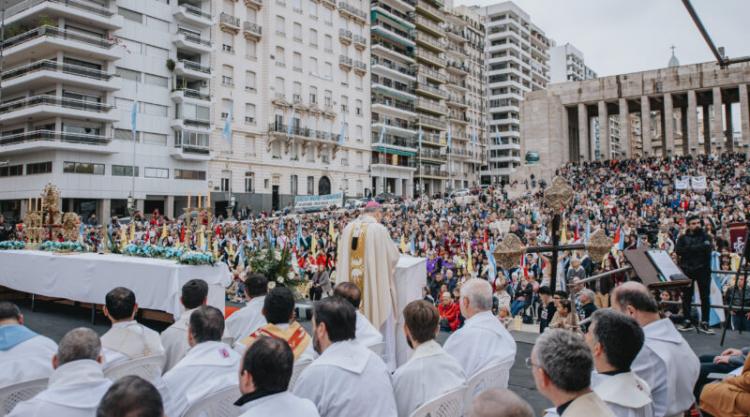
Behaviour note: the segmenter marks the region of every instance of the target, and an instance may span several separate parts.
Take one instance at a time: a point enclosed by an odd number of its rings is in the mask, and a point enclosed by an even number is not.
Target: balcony
[[[116,153],[107,146],[111,142],[111,138],[97,135],[82,134],[48,130],[36,130],[10,135],[0,136],[0,152],[5,155],[19,153],[37,152],[51,150],[66,150],[78,152],[109,154]]]
[[[227,13],[223,12],[220,15],[219,24],[220,22],[220,28],[225,31],[237,34],[240,29],[240,19]]]
[[[448,80],[446,75],[427,66],[421,63],[418,67],[418,72],[420,77],[424,77],[425,79],[429,79],[438,83],[444,83]]]
[[[0,123],[5,124],[11,124],[16,122],[40,120],[57,116],[71,118],[77,118],[95,121],[108,122],[120,119],[110,114],[110,110],[115,107],[105,104],[49,95],[39,95],[16,100],[0,105]]]
[[[205,102],[210,102],[211,98],[209,94],[202,93],[196,90],[185,88],[180,88],[172,91],[171,96],[172,100],[177,103],[190,102],[195,102],[204,104],[208,104]]]
[[[468,105],[463,97],[458,96],[453,94],[452,94],[448,96],[447,105],[452,106],[464,109],[468,108]]]
[[[451,61],[446,63],[446,69],[451,72],[454,73],[461,75],[466,75],[469,73],[469,69],[467,65],[453,61]]]
[[[448,110],[444,105],[442,105],[438,102],[433,101],[429,100],[419,97],[416,102],[416,108],[425,111],[432,112],[433,114],[442,115],[446,114]]]
[[[258,10],[262,9],[263,4],[263,0],[244,0],[245,6],[251,9]]]
[[[200,27],[210,27],[212,24],[212,16],[209,12],[205,11],[200,8],[187,3],[183,3],[178,5],[178,10],[174,13],[174,17],[179,21],[191,24]]]
[[[211,78],[211,68],[203,66],[199,63],[187,60],[179,60],[175,67],[175,74],[179,75],[187,79],[194,80],[200,80],[209,81]]]
[[[351,70],[352,68],[353,62],[352,58],[343,55],[339,55],[339,66],[343,69],[347,71]]]
[[[29,84],[33,82],[37,85],[61,82],[68,85],[107,91],[114,91],[120,88],[119,78],[106,72],[76,65],[68,64],[50,60],[41,60],[5,71],[0,77],[5,95],[18,91],[30,89]]]
[[[61,52],[65,52],[82,55],[92,59],[107,60],[115,60],[121,58],[121,48],[115,49],[113,41],[80,33],[75,31],[61,29],[51,26],[42,26],[9,38],[3,43],[5,64],[9,66],[18,62],[36,58],[40,56],[51,56]]]
[[[200,54],[212,52],[212,45],[211,41],[202,38],[190,32],[178,29],[178,31],[173,37],[173,43],[180,49]]]
[[[352,36],[355,48],[359,50],[363,50],[367,48],[367,43],[368,43],[366,38],[360,35],[354,35]]]
[[[382,120],[375,120],[372,125],[372,129],[379,133],[384,126],[387,133],[394,133],[397,135],[405,136],[410,138],[414,137],[417,133],[417,126],[413,124],[405,123],[389,124],[385,123],[385,125]]]
[[[201,137],[193,135],[182,135],[181,143],[176,143],[174,147],[170,151],[170,156],[176,159],[186,161],[209,161],[211,158],[211,154],[209,144],[207,139],[208,135]]]
[[[384,61],[379,60],[376,56],[371,59],[371,69],[374,73],[377,68],[380,73],[385,73],[391,76],[402,77],[407,78],[409,82],[413,81],[416,77],[416,73],[411,67],[392,62]]]
[[[410,120],[414,118],[415,114],[415,110],[413,105],[405,104],[389,98],[381,96],[373,96],[371,107],[371,111],[381,115],[388,114],[394,115],[401,118]]]
[[[418,117],[418,123],[423,126],[439,130],[445,130],[447,127],[447,122],[442,118],[434,117],[420,114]]]
[[[418,60],[429,63],[438,67],[444,67],[446,64],[446,60],[442,56],[428,51],[424,49],[417,49],[415,55]]]
[[[341,43],[347,45],[351,44],[353,35],[351,31],[343,28],[339,29],[339,39]]]
[[[361,61],[354,60],[356,61],[353,61],[354,72],[360,75],[365,75],[367,72],[367,64]]]
[[[271,123],[269,126],[269,133],[276,139],[297,139],[321,145],[325,145],[336,146],[338,143],[338,135],[330,132],[326,132],[298,126],[291,126],[281,123]]]
[[[336,1],[334,0],[320,0],[320,2],[323,6],[332,10],[336,8]]]
[[[466,125],[468,125],[468,118],[463,114],[457,114],[453,112],[451,112],[448,117],[451,122]]]
[[[437,24],[428,18],[424,17],[418,14],[415,19],[416,26],[420,29],[429,32],[433,35],[437,37],[442,37],[444,32],[442,28]]]
[[[416,92],[426,96],[429,96],[436,99],[443,99],[447,98],[448,94],[447,92],[439,88],[434,87],[426,83],[422,82],[418,82],[416,88]]]
[[[436,149],[427,148],[423,148],[417,153],[421,159],[428,159],[440,161],[446,161],[447,155],[444,150],[444,148],[440,150]]]
[[[436,178],[445,179],[449,176],[448,172],[438,167],[427,165],[421,165],[416,172],[416,177],[432,177]]]
[[[407,50],[406,51],[397,49],[386,43],[381,42],[377,43],[371,43],[371,54],[376,54],[380,56],[384,55],[388,55],[394,57],[394,59],[401,60],[408,62],[415,62],[411,51]]]
[[[437,53],[445,52],[446,47],[444,43],[437,40],[431,36],[421,32],[417,32],[416,39],[417,43],[428,48]]]
[[[358,21],[363,24],[367,24],[368,18],[367,13],[343,1],[338,2],[339,13],[344,16],[351,18]]]
[[[399,97],[404,100],[412,101],[416,99],[415,95],[409,92],[387,85],[376,82],[373,82],[371,89],[373,93],[378,92],[391,96]]]
[[[83,20],[90,26],[112,30],[116,30],[122,28],[123,24],[123,18],[115,13],[114,9],[96,2],[84,0],[23,0],[5,8],[5,25],[10,25],[25,20],[33,16],[58,16],[73,20]]]
[[[184,131],[188,131],[200,133],[211,133],[211,125],[210,120],[199,119],[191,117],[185,117],[181,115],[178,115],[177,118],[170,120],[170,126],[174,129]]]
[[[381,22],[375,22],[371,27],[372,32],[391,41],[410,48],[414,48],[416,45],[414,41],[412,40],[413,34],[409,33],[399,30],[393,28],[385,25]]]
[[[431,4],[423,0],[416,0],[416,8],[417,12],[431,17],[435,20],[444,21],[444,14],[437,8]]]
[[[261,39],[262,35],[262,27],[256,23],[245,21],[243,24],[243,32],[246,39],[256,40],[257,41]]]

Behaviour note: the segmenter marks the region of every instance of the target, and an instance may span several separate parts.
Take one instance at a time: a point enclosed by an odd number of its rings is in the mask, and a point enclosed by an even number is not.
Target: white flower
[[[282,277],[277,277],[277,282],[281,284],[285,283],[284,282],[284,278]]]
[[[275,288],[276,284],[277,283],[272,281],[268,283],[268,288],[269,290]]]
[[[296,274],[292,271],[290,271],[289,273],[288,271],[287,278],[289,279],[293,279],[295,275]]]

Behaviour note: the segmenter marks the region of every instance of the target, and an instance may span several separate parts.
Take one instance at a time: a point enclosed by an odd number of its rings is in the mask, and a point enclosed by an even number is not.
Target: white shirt
[[[106,369],[116,364],[124,362],[134,357],[164,355],[164,349],[161,344],[159,334],[153,330],[146,327],[134,320],[114,323],[109,331],[102,336],[102,353],[105,359],[103,367]],[[107,338],[110,333],[125,330],[133,335],[132,342],[125,341],[125,345],[116,346],[108,344]],[[150,352],[140,352],[135,356],[129,356],[126,352],[132,345],[140,347],[154,345]]]
[[[690,407],[695,400],[693,394],[693,388],[698,378],[700,370],[699,360],[688,344],[675,328],[670,319],[661,319],[643,327],[645,339],[643,347],[630,368],[650,386],[653,400],[654,417],[661,417],[679,415]]]
[[[358,309],[356,312],[356,320],[355,339],[364,346],[369,347],[377,344],[383,342],[383,336]]]
[[[190,316],[195,309],[184,311],[179,319],[161,333],[160,338],[165,351],[166,361],[163,371],[166,372],[176,365],[185,355],[190,348],[187,338],[187,332]]]
[[[286,390],[285,392],[269,395],[250,402],[243,406],[243,410],[247,410],[239,417],[260,417],[283,416],[306,417],[319,417],[319,414],[314,404],[309,400],[297,397]]]
[[[235,342],[240,340],[248,336],[259,328],[267,323],[266,319],[262,314],[262,310],[265,298],[265,296],[262,296],[253,298],[247,302],[245,307],[235,312],[226,319],[226,330],[229,336],[233,338]]]
[[[397,412],[390,377],[387,367],[377,355],[354,340],[348,340],[331,344],[325,351],[302,372],[294,387],[293,392],[297,396],[311,400],[316,406],[321,417],[397,417]]]
[[[516,352],[516,342],[500,321],[489,310],[477,314],[466,320],[464,326],[452,334],[446,341],[443,347],[447,353],[454,357],[463,367],[465,375],[469,378],[490,365],[506,364],[508,370],[512,367]]]
[[[206,384],[215,379],[231,375],[234,380],[238,380],[239,364],[241,359],[240,355],[233,351],[231,347],[221,342],[209,341],[194,345],[182,359],[169,371],[162,377],[172,398],[171,409],[165,409],[165,414],[171,417],[179,417],[186,411],[189,406],[202,398],[205,392],[201,391],[201,395],[195,395],[196,390],[200,390],[202,385]]]
[[[60,366],[51,374],[48,388],[29,400],[19,403],[7,417],[95,417],[97,408],[102,398],[111,385],[111,381],[103,377],[102,366],[98,362],[91,360],[77,360]]]
[[[592,375],[591,386],[592,390],[602,399],[617,417],[653,417],[654,415],[650,388],[646,382],[632,372],[626,372],[614,375],[607,375],[594,372]]]
[[[26,381],[49,377],[53,370],[51,365],[53,356],[57,351],[57,344],[45,336],[37,335],[14,346],[7,350],[0,350],[0,366],[4,369],[0,373],[0,387]]]
[[[463,369],[456,359],[446,353],[436,341],[432,340],[418,346],[409,360],[396,370],[393,376],[393,387],[399,416],[408,416],[421,405],[447,392],[457,388],[464,384],[466,380]]]

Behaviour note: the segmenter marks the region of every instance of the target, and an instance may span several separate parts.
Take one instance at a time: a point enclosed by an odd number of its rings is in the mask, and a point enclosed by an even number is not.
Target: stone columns
[[[663,156],[666,157],[675,154],[674,143],[674,120],[673,99],[671,93],[664,94],[664,110],[662,115],[664,128],[662,133],[664,136],[664,140],[662,141],[663,151]]]
[[[726,122],[726,129],[724,130],[725,144],[725,151],[732,152],[734,151],[734,143],[733,136],[734,128],[733,130],[732,111],[732,107],[731,102],[724,105],[724,115]]]
[[[632,153],[631,146],[631,133],[629,111],[627,101],[625,98],[619,98],[619,114],[620,136],[620,145],[625,158],[630,158]]]
[[[609,118],[607,108],[607,103],[603,101],[599,101],[598,104],[600,149],[600,153],[602,160],[607,160],[611,159],[609,125]]]
[[[402,179],[400,178],[396,178],[395,183],[395,189],[393,193],[398,196],[402,196],[403,192],[402,187]]]
[[[376,189],[375,192],[376,195],[379,194],[383,193],[384,181],[384,177],[379,176],[375,178]]]
[[[723,133],[723,119],[722,96],[720,87],[715,87],[712,89],[713,97],[713,120],[711,124],[710,136],[712,140],[716,140],[716,144],[719,145],[722,143]]]
[[[740,117],[742,138],[741,144],[745,153],[747,153],[750,145],[750,107],[748,93],[748,88],[747,84],[739,84]]]
[[[710,123],[709,106],[705,104],[702,108],[702,116],[704,148],[704,153],[708,156],[711,152],[711,128]]]
[[[164,215],[170,218],[176,217],[175,216],[174,209],[175,201],[175,197],[172,195],[167,195],[165,201],[165,211]]]
[[[652,146],[651,123],[651,116],[650,118],[651,111],[649,98],[646,96],[641,96],[641,132],[643,156],[653,156]]]
[[[579,152],[583,159],[588,161],[592,160],[589,145],[589,133],[588,124],[589,120],[586,105],[582,103],[578,103],[578,118]]]
[[[697,112],[697,98],[695,90],[688,90],[687,93],[688,100],[687,115],[687,128],[688,152],[691,154],[697,151],[699,139]]]
[[[109,224],[111,217],[111,200],[106,198],[101,200],[101,213],[99,217],[101,224],[105,225]]]
[[[688,140],[688,109],[685,105],[685,107],[680,107],[680,111],[681,117],[680,119],[681,123],[682,149],[682,155],[689,155],[690,153],[689,145]]]
[[[20,201],[20,211],[19,216],[20,216],[19,220],[23,220],[27,213],[30,208],[28,203],[28,199],[23,197]]]
[[[136,210],[142,212],[143,214],[145,200],[143,199],[136,199],[135,202],[136,206]]]

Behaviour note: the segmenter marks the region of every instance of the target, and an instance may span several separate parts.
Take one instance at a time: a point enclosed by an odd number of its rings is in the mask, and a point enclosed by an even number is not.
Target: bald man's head
[[[633,281],[629,281],[624,283],[615,289],[612,294],[612,304],[613,308],[627,314],[629,308],[636,311],[646,313],[658,313],[658,303],[646,286],[641,283]]]
[[[472,408],[471,417],[535,417],[531,407],[527,402],[511,391],[506,389],[490,389],[483,392],[474,399]]]

